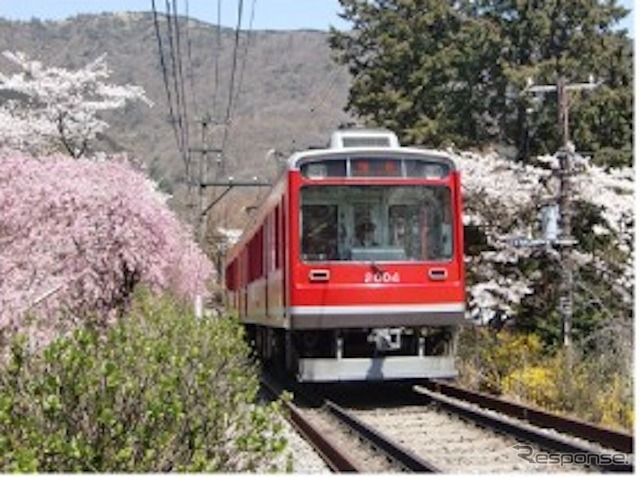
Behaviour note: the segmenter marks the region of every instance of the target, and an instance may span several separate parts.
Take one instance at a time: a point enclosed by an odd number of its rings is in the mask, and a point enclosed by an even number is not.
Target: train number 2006
[[[364,283],[400,283],[400,276],[398,272],[366,272],[364,276]]]

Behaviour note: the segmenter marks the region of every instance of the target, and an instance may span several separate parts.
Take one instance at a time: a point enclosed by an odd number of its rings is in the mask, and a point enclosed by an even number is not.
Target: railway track
[[[329,400],[324,400],[321,406],[310,404],[307,397],[307,404],[302,408],[291,402],[286,403],[289,422],[314,448],[333,472],[386,473],[405,471],[432,473],[441,471],[436,466],[402,447],[336,404]],[[282,388],[272,380],[263,378],[262,384],[274,397],[282,392]],[[312,396],[311,401],[316,399]]]
[[[367,397],[337,399],[341,404],[325,399],[322,405],[300,406],[290,405],[291,420],[294,426],[316,449],[334,472],[445,472],[449,473],[484,472],[536,472],[633,471],[632,454],[633,443],[631,436],[606,430],[551,414],[541,417],[533,409],[484,395],[478,395],[446,383],[432,381],[385,402]],[[554,424],[554,431],[536,426]],[[523,414],[530,419],[526,423]]]
[[[527,422],[537,427],[554,431],[581,439],[587,443],[595,444],[611,451],[616,451],[626,454],[633,454],[634,450],[633,435],[624,432],[598,426],[576,419],[560,415],[483,393],[470,391],[446,382],[435,380],[431,380],[423,387],[419,386],[415,388],[419,393],[425,389],[450,398],[476,405],[481,408],[486,409]]]

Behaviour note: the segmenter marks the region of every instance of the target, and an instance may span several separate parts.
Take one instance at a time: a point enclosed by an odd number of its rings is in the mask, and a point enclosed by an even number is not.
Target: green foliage
[[[217,472],[270,470],[274,457],[282,453],[286,444],[281,431],[280,404],[258,405],[254,403],[259,386],[253,363],[247,362],[248,349],[243,339],[243,330],[234,319],[194,319],[188,309],[166,298],[157,302],[150,295],[140,294],[129,316],[102,335],[88,329],[78,329],[70,336],[56,340],[39,352],[29,351],[24,340],[15,342],[6,365],[0,372],[0,470],[4,472],[168,472]]]
[[[377,125],[387,127],[401,134],[403,141],[414,144],[441,144],[451,141],[462,144],[480,140],[483,133],[476,123],[468,120],[469,115],[474,116],[485,94],[481,80],[484,67],[483,62],[494,56],[498,38],[494,28],[478,28],[474,22],[460,14],[459,8],[444,0],[429,2],[428,8],[419,0],[385,1],[341,0],[345,18],[354,23],[354,31],[345,33],[333,29],[330,44],[337,53],[337,59],[348,66],[354,78],[349,97],[348,109]]]
[[[586,420],[610,427],[616,427],[629,430],[633,428],[633,410],[632,381],[629,376],[625,376],[618,370],[607,372],[594,360],[587,359],[567,358],[567,351],[562,350],[540,360],[540,364],[518,368],[504,378],[500,391],[508,396],[560,413],[574,415]]]
[[[388,127],[400,133],[405,141],[433,146],[454,142],[461,147],[499,143],[516,146],[522,159],[534,154],[556,152],[561,142],[557,127],[556,96],[552,94],[537,98],[524,91],[529,78],[538,84],[555,84],[562,75],[569,82],[586,82],[591,76],[604,82],[594,93],[570,93],[572,138],[580,151],[590,151],[603,158],[599,151],[605,149],[619,151],[616,164],[631,164],[633,106],[632,55],[631,42],[626,33],[615,30],[616,23],[629,12],[611,2],[560,2],[549,0],[534,3],[517,0],[500,1],[492,0],[460,2],[412,0],[341,0],[344,17],[355,25],[351,33],[332,30],[330,43],[338,61],[349,66],[353,79],[347,108],[375,125]]]
[[[602,279],[602,272],[592,261],[574,265],[573,272],[574,282],[572,316],[572,335],[574,340],[579,340],[592,334],[603,327],[630,316],[630,304],[621,299],[621,291],[609,281]],[[533,286],[533,293],[523,298],[514,319],[515,326],[522,332],[535,333],[547,347],[560,345],[562,341],[561,318],[558,308],[560,294],[557,284],[561,278],[558,262],[541,253],[536,260],[530,260],[527,268],[522,268],[522,273],[529,277],[537,276]],[[607,235],[596,235],[591,232],[593,225],[601,223],[600,217],[592,204],[577,203],[572,229],[583,253],[608,257],[612,274],[622,274],[622,264],[616,268],[616,263],[625,263],[618,250]]]
[[[460,346],[459,353],[463,378],[465,382],[474,388],[494,393],[500,393],[504,379],[516,370],[536,364],[543,352],[543,345],[537,335],[521,333],[513,334],[505,330],[496,332],[487,328],[472,326],[463,331],[460,338]]]
[[[555,412],[572,415],[591,422],[629,430],[633,428],[633,384],[631,374],[623,363],[626,358],[610,350],[596,353],[585,353],[584,348],[577,347],[571,353],[565,349],[546,348],[536,334],[504,330],[497,332],[484,327],[472,326],[463,331],[460,342],[460,357],[461,383],[468,387],[501,395]]]

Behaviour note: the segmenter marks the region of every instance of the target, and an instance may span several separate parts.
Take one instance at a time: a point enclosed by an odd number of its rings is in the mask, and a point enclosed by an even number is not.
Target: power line
[[[233,99],[233,104],[238,104],[239,99],[242,89],[248,56],[249,47],[251,42],[253,24],[255,16],[255,10],[256,0],[252,1],[250,18],[245,41],[243,56],[238,84],[237,88],[235,88],[235,95]],[[222,150],[225,150],[231,127],[231,116],[230,114],[225,122],[226,127],[222,145]],[[232,83],[230,93],[233,94],[234,85]]]
[[[176,108],[175,108],[177,115],[171,119],[175,121],[175,124],[179,131],[180,140],[179,145],[179,149],[181,153],[184,151],[184,132],[182,127],[182,123],[179,90],[177,83],[177,66],[175,56],[173,35],[170,17],[170,9],[169,0],[165,0],[165,17],[167,28],[167,34],[169,46],[169,57],[171,61],[171,68],[173,84],[173,90],[175,94]]]
[[[171,62],[173,77],[173,86],[176,99],[177,121],[177,126],[181,134],[180,152],[182,153],[188,169],[189,160],[188,157],[188,138],[185,125],[186,119],[184,104],[183,90],[182,86],[180,50],[178,50],[179,40],[179,30],[177,30],[177,22],[172,20],[171,6],[169,0],[165,0],[165,4],[167,25],[167,31],[169,43],[169,51]],[[174,25],[172,23],[176,23],[176,32],[174,36]],[[173,0],[173,4],[175,7],[175,0]]]
[[[154,23],[154,28],[158,46],[160,61],[163,77],[163,81],[167,98],[167,103],[169,110],[169,115],[176,142],[176,146],[181,149],[180,137],[174,117],[173,105],[173,101],[169,84],[167,68],[164,56],[164,48],[160,31],[156,6],[155,4],[155,0],[152,0],[152,7]],[[184,167],[188,167],[186,163]]]
[[[238,14],[237,25],[235,31],[233,54],[232,66],[228,100],[225,117],[225,123],[227,123],[230,118],[233,104],[233,94],[235,86],[235,80],[237,68],[239,41],[242,18],[244,0],[238,0]]]
[[[228,98],[224,122],[223,122],[225,129],[221,149],[225,152],[229,133],[229,126],[233,104],[233,95],[235,87],[235,82],[238,58],[239,42],[240,31],[242,18],[244,0],[238,0],[238,14],[237,23],[235,31],[234,45],[233,50],[231,75]],[[222,165],[224,169],[224,159]]]
[[[192,167],[189,146],[190,139],[189,124],[189,108],[187,98],[187,88],[185,78],[185,69],[192,68],[190,39],[188,35],[188,17],[186,29],[188,62],[186,67],[183,63],[183,45],[181,29],[178,12],[177,0],[165,0],[166,42],[162,38],[162,34],[155,1],[152,0],[152,7],[154,15],[154,23],[163,74],[163,79],[171,121],[178,149],[183,162],[187,187],[187,206],[193,206]],[[193,74],[191,74],[191,94],[195,93]],[[188,0],[185,0],[185,7],[188,12]],[[197,104],[194,96],[193,103]]]
[[[222,50],[221,29],[221,0],[217,0],[217,14],[216,37],[216,43],[214,59],[214,86],[213,99],[212,110],[217,112],[217,107],[218,93],[220,81],[219,67],[221,48]]]
[[[334,89],[341,71],[339,68],[335,68],[330,75],[328,79],[323,88],[316,90],[315,94],[312,94],[310,104],[311,104],[310,111],[312,113],[318,111],[321,107],[325,105],[327,99]]]
[[[248,55],[249,46],[251,41],[252,33],[252,29],[255,16],[255,10],[256,0],[252,0],[251,12],[250,17],[249,24],[246,37],[245,46],[243,54],[243,58],[241,67],[238,87],[236,93],[234,100],[234,103],[237,104],[242,88]]]
[[[184,139],[185,153],[188,154],[189,141],[190,137],[189,132],[188,108],[186,98],[182,59],[181,36],[178,18],[177,0],[172,0],[173,10],[173,21],[175,33],[177,56],[178,83],[180,90],[180,94],[182,110],[182,118]]]
[[[185,0],[185,15],[186,19],[185,28],[185,34],[187,42],[187,78],[188,76],[191,92],[191,96],[192,104],[194,108],[196,117],[200,117],[198,103],[195,96],[195,70],[193,66],[192,45],[190,33],[189,23],[189,1]]]

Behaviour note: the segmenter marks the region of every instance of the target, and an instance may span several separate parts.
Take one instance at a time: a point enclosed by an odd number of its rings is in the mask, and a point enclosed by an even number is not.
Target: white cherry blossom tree
[[[108,124],[99,117],[102,112],[121,109],[130,101],[142,101],[151,106],[141,87],[130,85],[114,85],[106,82],[110,75],[104,54],[84,67],[75,71],[53,67],[45,67],[41,62],[29,59],[24,53],[4,51],[3,55],[13,68],[13,73],[0,73],[0,146],[42,155],[63,151],[76,159],[87,154],[91,142],[108,128]]]
[[[553,171],[559,168],[557,156],[538,157],[534,164],[515,163],[495,153],[483,154],[464,152],[457,155],[457,162],[462,172],[465,201],[465,224],[478,232],[481,242],[466,259],[470,278],[469,295],[471,317],[484,322],[497,316],[507,317],[516,315],[523,299],[533,293],[536,285],[543,277],[541,270],[526,271],[523,262],[542,259],[557,260],[552,246],[540,248],[516,247],[512,239],[516,237],[540,238],[540,204],[558,195],[559,182]],[[587,229],[574,230],[574,234],[583,238],[572,251],[571,260],[577,269],[589,267],[595,275],[611,284],[612,291],[630,316],[632,303],[633,273],[633,171],[629,168],[607,170],[591,163],[588,158],[576,156],[576,175],[572,178],[573,200],[577,208],[581,205],[590,207],[597,215],[597,221],[586,222]],[[577,286],[588,290],[589,285],[578,281]],[[598,242],[597,247],[583,242]]]

